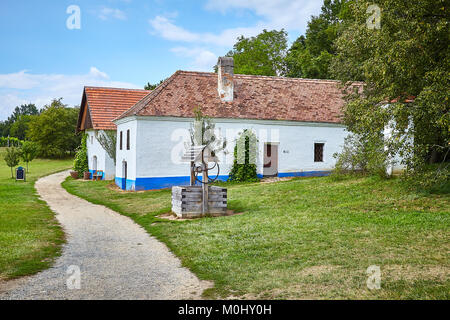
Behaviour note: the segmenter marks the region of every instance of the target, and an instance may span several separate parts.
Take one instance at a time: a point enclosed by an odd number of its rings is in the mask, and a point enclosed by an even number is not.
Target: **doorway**
[[[127,171],[127,163],[128,162],[124,161],[122,163],[122,189],[125,190],[126,190]]]
[[[264,146],[264,155],[263,176],[269,177],[278,175],[278,144],[270,143],[265,143]]]

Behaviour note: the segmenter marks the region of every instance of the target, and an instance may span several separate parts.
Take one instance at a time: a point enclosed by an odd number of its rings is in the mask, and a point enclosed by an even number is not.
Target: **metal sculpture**
[[[190,185],[193,186],[198,182],[202,184],[202,213],[205,214],[208,212],[208,185],[214,183],[218,179],[220,172],[220,168],[218,159],[215,155],[213,151],[206,145],[202,145],[196,146],[195,145],[188,148],[185,152],[182,157],[182,162],[190,162]],[[215,169],[218,171],[212,179],[208,173],[208,172]],[[209,163],[214,163],[210,168]],[[199,174],[201,174],[202,179],[199,179]]]

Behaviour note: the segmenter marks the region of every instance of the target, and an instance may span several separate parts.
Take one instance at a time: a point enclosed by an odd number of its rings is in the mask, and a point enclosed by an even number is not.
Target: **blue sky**
[[[0,120],[6,119],[16,105],[32,102],[41,107],[50,102],[52,98],[63,97],[65,104],[76,105],[80,103],[83,85],[142,88],[148,81],[154,83],[169,76],[177,70],[211,71],[218,57],[230,50],[239,35],[250,36],[256,35],[264,29],[287,29],[291,42],[299,35],[304,33],[309,16],[319,14],[322,1],[318,0],[203,0],[194,1],[168,0],[85,0],[81,1],[49,0],[1,0],[0,8]],[[80,8],[80,29],[67,29],[66,22],[72,14],[65,12],[71,4]]]

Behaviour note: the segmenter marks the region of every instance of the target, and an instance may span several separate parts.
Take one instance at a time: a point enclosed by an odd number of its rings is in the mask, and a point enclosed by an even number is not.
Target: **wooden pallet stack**
[[[205,213],[203,209],[203,195],[202,186],[176,186],[172,188],[172,210],[179,218],[195,218],[205,216],[222,216],[227,214],[227,189],[225,188],[213,186],[209,186],[207,194],[208,200],[208,207]]]

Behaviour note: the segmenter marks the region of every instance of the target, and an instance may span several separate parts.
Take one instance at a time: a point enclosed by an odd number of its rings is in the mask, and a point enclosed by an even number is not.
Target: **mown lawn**
[[[134,193],[118,191],[108,182],[85,182],[68,179],[63,184],[68,191],[92,202],[105,205],[133,219],[150,233],[166,243],[182,262],[201,278],[215,281],[215,287],[206,291],[205,296],[211,298],[229,297],[283,299],[325,298],[364,299],[450,299],[450,197],[445,194],[428,195],[405,190],[399,179],[383,180],[371,177],[354,177],[339,181],[326,178],[296,179],[280,183],[229,185],[229,207],[242,215],[186,221],[169,221],[156,218],[158,214],[170,211],[170,190]],[[367,267],[377,265],[381,270],[381,290],[367,289]]]
[[[60,252],[60,247],[64,240],[64,235],[53,214],[44,202],[39,199],[34,186],[35,181],[39,177],[71,167],[73,161],[71,159],[65,160],[49,160],[37,159],[29,164],[30,172],[27,176],[27,182],[17,181],[11,179],[10,169],[3,160],[4,148],[0,148],[0,280],[3,280],[35,273],[50,266],[54,259]]]

